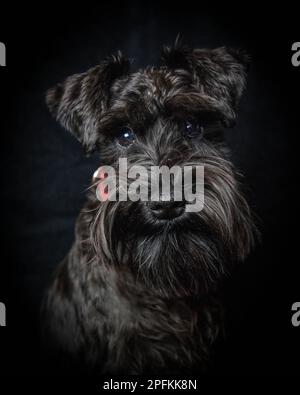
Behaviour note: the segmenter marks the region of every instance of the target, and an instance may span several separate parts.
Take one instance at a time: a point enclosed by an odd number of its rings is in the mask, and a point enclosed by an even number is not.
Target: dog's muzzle
[[[170,220],[176,218],[180,216],[184,213],[185,209],[185,205],[184,202],[179,201],[175,201],[169,200],[171,201],[157,201],[149,202],[148,205],[152,213],[157,219]]]

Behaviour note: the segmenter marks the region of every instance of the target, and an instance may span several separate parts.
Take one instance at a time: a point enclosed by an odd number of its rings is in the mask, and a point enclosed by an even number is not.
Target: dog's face
[[[227,271],[231,263],[244,259],[251,247],[253,240],[253,226],[248,206],[240,191],[235,171],[223,142],[223,131],[235,123],[237,105],[244,89],[247,57],[242,53],[220,48],[213,50],[192,50],[177,47],[164,50],[163,65],[158,68],[149,68],[130,74],[128,61],[119,54],[85,73],[71,77],[48,92],[47,103],[53,115],[81,141],[87,153],[98,150],[100,154],[100,165],[109,165],[118,169],[118,158],[127,158],[128,166],[142,165],[147,168],[153,166],[204,166],[204,208],[199,212],[185,212],[185,203],[172,200],[155,202],[135,201],[117,201],[93,202],[98,206],[90,224],[91,238],[96,251],[107,264],[119,265],[134,272],[143,281],[163,295],[188,295],[205,293],[215,285],[217,279]]]

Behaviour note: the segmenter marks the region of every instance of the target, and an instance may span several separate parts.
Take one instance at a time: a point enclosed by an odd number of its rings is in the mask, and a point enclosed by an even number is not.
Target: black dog
[[[210,50],[194,49],[176,45],[163,51],[163,65],[157,68],[151,67],[133,73],[129,73],[129,62],[118,53],[85,73],[72,76],[47,93],[47,103],[53,116],[82,143],[87,153],[100,151],[100,165],[117,166],[118,158],[127,158],[129,165],[204,165],[204,209],[196,213],[187,213],[177,201],[158,202],[154,205],[143,201],[100,201],[96,198],[95,185],[91,186],[90,196],[77,221],[75,242],[69,254],[60,265],[45,301],[46,326],[59,350],[76,358],[82,358],[92,368],[108,373],[185,372],[204,368],[208,359],[209,349],[222,327],[221,309],[215,295],[220,281],[234,263],[245,258],[253,245],[254,227],[249,208],[241,193],[238,178],[222,138],[224,129],[235,124],[237,106],[244,88],[248,57],[242,52],[224,48]]]

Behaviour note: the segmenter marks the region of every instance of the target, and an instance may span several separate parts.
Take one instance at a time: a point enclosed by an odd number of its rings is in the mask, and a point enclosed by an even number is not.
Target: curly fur
[[[210,50],[198,49],[193,50],[176,44],[174,48],[165,48],[163,52],[163,66],[149,67],[130,74],[128,61],[119,53],[83,74],[73,76],[47,92],[47,103],[53,116],[81,142],[87,152],[100,151],[100,165],[117,166],[118,159],[126,157],[130,166],[138,164],[148,167],[168,163],[184,166],[205,165],[205,208],[199,213],[186,213],[171,221],[159,221],[153,218],[146,202],[98,201],[95,196],[95,185],[91,186],[87,201],[77,221],[75,242],[69,254],[59,266],[44,302],[44,326],[58,349],[74,358],[82,358],[92,370],[109,373],[180,372],[204,368],[209,358],[209,349],[222,328],[222,308],[216,296],[219,282],[234,264],[247,256],[253,244],[255,231],[249,207],[241,191],[237,174],[223,141],[223,130],[235,123],[237,106],[244,88],[248,58],[243,52],[224,48]],[[205,124],[204,136],[200,139],[186,139],[182,134],[182,119],[199,117]],[[123,125],[130,125],[136,132],[136,142],[128,148],[121,147],[114,139],[118,131]]]

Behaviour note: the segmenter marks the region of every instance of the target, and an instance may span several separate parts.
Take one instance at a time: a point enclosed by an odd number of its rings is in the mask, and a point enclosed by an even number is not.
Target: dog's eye
[[[184,123],[184,131],[187,136],[191,138],[197,138],[202,137],[204,128],[203,127],[197,120],[185,120]]]
[[[123,127],[119,132],[116,138],[117,142],[122,146],[127,147],[131,145],[135,140],[135,136],[133,131],[128,127]]]

